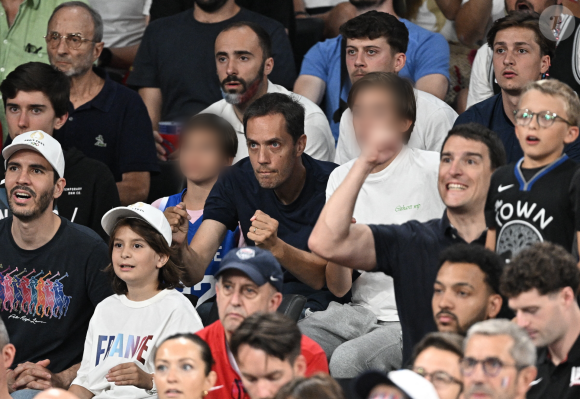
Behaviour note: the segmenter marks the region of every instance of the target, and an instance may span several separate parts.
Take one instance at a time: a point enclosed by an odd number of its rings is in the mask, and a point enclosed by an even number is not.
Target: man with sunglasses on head
[[[460,364],[463,377],[465,399],[525,399],[527,392],[534,381],[537,373],[535,365],[536,359],[536,349],[526,332],[509,320],[495,319],[478,323],[471,327],[464,342],[464,357]]]
[[[522,250],[537,242],[552,242],[560,245],[571,253],[575,236],[580,229],[580,181],[579,166],[564,153],[564,146],[575,141],[579,134],[580,101],[574,91],[567,85],[556,80],[543,80],[528,84],[523,90],[515,115],[516,126],[515,133],[524,152],[523,158],[497,170],[492,177],[485,209],[486,221],[488,228],[486,247],[495,251],[506,260],[514,257]]]
[[[47,51],[51,65],[69,77],[71,85],[67,124],[55,131],[54,136],[65,149],[75,147],[89,157],[105,163],[110,169],[116,181],[122,206],[146,200],[149,192],[150,180],[150,173],[159,171],[156,155],[154,139],[151,134],[152,128],[145,105],[137,93],[111,80],[104,70],[93,67],[94,62],[98,59],[103,49],[103,23],[99,14],[86,4],[78,1],[74,1],[61,4],[55,9],[49,21],[46,36]]]

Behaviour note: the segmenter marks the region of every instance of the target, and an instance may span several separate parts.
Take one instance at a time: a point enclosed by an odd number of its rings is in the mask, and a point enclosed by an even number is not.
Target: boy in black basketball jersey
[[[571,252],[575,233],[580,230],[580,166],[569,159],[563,152],[564,146],[575,141],[579,136],[578,119],[580,115],[580,102],[575,92],[568,85],[556,80],[544,80],[530,83],[524,90],[517,109],[514,113],[516,123],[515,132],[525,156],[515,163],[499,168],[492,177],[485,209],[486,222],[489,229],[486,246],[508,260],[517,255],[520,251],[537,242],[548,241],[561,245]]]

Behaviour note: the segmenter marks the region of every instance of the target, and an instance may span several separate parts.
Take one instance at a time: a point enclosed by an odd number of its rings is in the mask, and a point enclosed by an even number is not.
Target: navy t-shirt
[[[117,182],[122,180],[122,173],[143,171],[154,172],[159,172],[151,122],[146,108],[140,96],[134,91],[111,80],[101,68],[94,68],[95,73],[105,79],[105,84],[97,96],[90,101],[75,109],[69,101],[69,118],[62,128],[54,131],[54,136],[65,149],[75,147],[89,157],[102,162],[108,166]]]
[[[247,236],[251,225],[251,219],[258,209],[279,222],[278,237],[286,243],[300,250],[308,251],[308,239],[326,201],[326,187],[330,173],[338,166],[334,163],[318,161],[303,153],[302,161],[306,169],[306,180],[303,188],[297,199],[293,203],[286,205],[279,201],[273,189],[265,189],[260,186],[255,176],[249,157],[243,159],[223,172],[214,186],[206,201],[204,209],[204,219],[215,220],[225,225],[229,231],[234,231],[239,223],[247,245],[255,245]],[[285,292],[290,293],[301,294],[309,297],[317,292],[300,282],[290,273],[285,271]],[[308,306],[317,311],[315,303]],[[327,305],[317,300],[324,309]]]
[[[192,9],[152,22],[146,29],[133,66],[133,70],[127,83],[134,86],[160,88],[163,98],[161,121],[171,121],[182,120],[198,113],[214,103],[222,99],[219,80],[217,76],[214,48],[217,36],[225,28],[235,22],[248,21],[257,23],[268,32],[272,41],[272,54],[275,64],[268,79],[291,90],[297,75],[291,45],[283,25],[274,20],[242,8],[235,16],[222,22],[214,23],[203,23],[194,19]]]
[[[523,157],[523,152],[515,133],[515,127],[506,114],[503,105],[502,92],[492,97],[474,105],[458,116],[454,124],[456,126],[472,122],[481,124],[493,131],[498,135],[504,145],[508,163],[516,162]],[[577,138],[575,142],[566,146],[564,151],[573,161],[580,162],[580,142]]]

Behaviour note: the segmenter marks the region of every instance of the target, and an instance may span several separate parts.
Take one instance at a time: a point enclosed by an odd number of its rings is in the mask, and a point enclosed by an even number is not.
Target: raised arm
[[[458,38],[463,45],[472,46],[484,38],[485,32],[488,24],[491,18],[492,6],[492,0],[469,0],[468,2],[462,5],[457,13],[455,20],[455,26]]]
[[[338,297],[342,297],[348,293],[352,287],[352,281],[353,269],[348,268],[329,262],[326,268],[326,284],[328,288],[331,293]]]
[[[161,144],[163,140],[158,132],[159,127],[159,122],[161,121],[162,101],[162,93],[160,88],[148,87],[141,87],[138,92],[146,106],[153,128],[153,133],[156,145],[157,155],[159,159],[164,161],[167,160],[165,150]]]

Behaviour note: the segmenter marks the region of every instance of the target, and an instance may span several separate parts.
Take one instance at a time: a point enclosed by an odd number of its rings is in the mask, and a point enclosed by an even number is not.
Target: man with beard
[[[157,132],[159,121],[183,121],[221,99],[220,83],[215,74],[215,61],[214,47],[217,36],[226,27],[235,22],[248,21],[256,23],[265,29],[272,39],[272,56],[277,66],[270,77],[273,82],[291,89],[296,76],[294,61],[289,39],[282,24],[271,19],[239,7],[234,0],[195,0],[194,8],[169,17],[153,21],[146,30],[134,63],[134,68],[128,80],[128,84],[139,87],[139,93],[147,106],[157,141],[161,139]],[[166,159],[164,149],[158,144],[157,151],[160,159]]]
[[[69,2],[61,5],[55,9],[49,21],[46,38],[47,49],[51,65],[69,77],[71,85],[68,122],[60,129],[55,131],[54,137],[67,149],[74,146],[89,157],[105,163],[110,169],[117,183],[121,204],[126,205],[145,200],[149,192],[150,174],[159,170],[155,153],[155,145],[151,133],[151,124],[147,114],[147,110],[140,97],[133,91],[111,80],[103,69],[93,68],[93,63],[97,60],[103,49],[103,24],[100,15],[82,2]]]
[[[536,351],[532,342],[524,330],[508,320],[495,319],[477,323],[470,328],[464,343],[464,357],[460,363],[464,384],[464,399],[526,399],[526,393],[535,382],[537,371],[535,366],[536,356]],[[544,398],[560,398],[557,396],[545,396]]]
[[[107,247],[99,236],[87,227],[76,225],[52,212],[55,202],[63,193],[66,182],[63,176],[65,167],[63,154],[60,144],[49,135],[41,131],[34,131],[19,135],[2,152],[6,167],[5,184],[12,216],[0,220],[0,263],[3,267],[2,275],[13,280],[30,278],[29,293],[23,294],[21,300],[12,297],[9,304],[6,295],[0,314],[16,348],[15,369],[9,373],[9,388],[15,397],[25,398],[33,396],[33,391],[53,387],[68,388],[75,377],[82,358],[84,343],[90,319],[97,304],[112,293],[106,277],[101,271],[109,261]],[[49,280],[61,289],[54,290],[54,302],[49,304],[40,302],[42,286],[40,282]],[[31,283],[38,280],[37,285]]]
[[[501,280],[501,292],[509,298],[509,305],[516,313],[515,323],[524,328],[539,351],[537,364],[538,376],[527,396],[528,399],[552,398],[571,399],[580,397],[580,310],[576,297],[580,281],[580,274],[574,258],[563,248],[552,243],[538,243],[523,251],[507,265]]]
[[[224,98],[210,106],[202,112],[217,114],[227,120],[234,128],[239,136],[238,141],[238,149],[234,163],[248,156],[248,151],[242,121],[244,112],[252,102],[267,93],[281,93],[292,96],[305,108],[305,133],[307,137],[305,152],[315,159],[326,161],[334,161],[334,140],[324,113],[318,106],[306,98],[292,93],[280,85],[276,85],[269,81],[268,77],[274,68],[274,60],[271,56],[272,50],[272,45],[270,37],[266,31],[256,23],[250,22],[237,22],[227,27],[217,36],[215,47],[215,56],[218,77],[221,83],[221,88]]]
[[[432,305],[435,322],[439,331],[444,332],[450,332],[465,335],[470,327],[474,324],[481,321],[495,318],[501,310],[503,301],[499,291],[499,284],[503,266],[503,260],[493,252],[482,247],[457,244],[446,249],[440,256],[440,267],[434,285],[434,291]]]
[[[246,243],[271,251],[284,268],[284,293],[305,295],[308,299],[305,307],[313,311],[325,310],[330,300],[339,300],[324,287],[326,261],[309,252],[308,239],[325,201],[325,192],[329,176],[336,164],[316,160],[303,153],[307,139],[304,133],[305,111],[301,104],[290,96],[280,93],[267,93],[253,102],[245,112],[243,122],[249,156],[224,171],[219,177],[205,203],[204,220],[189,245],[185,239],[188,229],[188,214],[183,203],[164,211],[172,227],[174,242],[186,244],[181,246],[183,261],[187,269],[191,283],[195,284],[201,281],[227,230],[234,231],[240,224]]]

